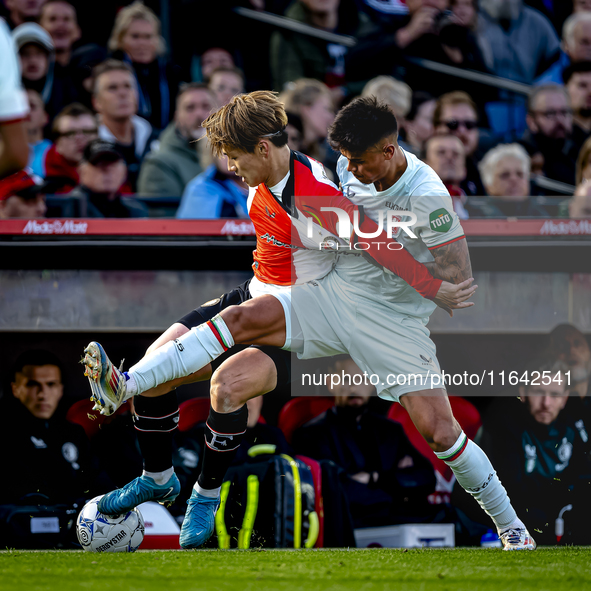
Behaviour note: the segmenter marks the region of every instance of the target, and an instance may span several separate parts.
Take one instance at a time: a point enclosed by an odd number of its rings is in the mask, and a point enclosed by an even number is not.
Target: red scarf
[[[63,185],[55,191],[58,194],[68,193],[79,184],[79,178],[76,165],[70,163],[65,157],[58,153],[55,144],[47,151],[45,161],[46,178],[49,179],[57,177],[63,180]]]

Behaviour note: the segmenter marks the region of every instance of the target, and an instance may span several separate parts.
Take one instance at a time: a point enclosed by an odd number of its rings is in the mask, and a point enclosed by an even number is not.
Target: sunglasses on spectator
[[[456,131],[459,127],[463,126],[469,131],[474,129],[478,126],[478,122],[473,120],[450,120],[448,121],[442,121],[442,124],[446,125],[450,131]]]
[[[98,128],[92,128],[90,129],[85,129],[73,130],[65,132],[58,134],[61,136],[59,137],[72,138],[79,134],[88,137],[94,136],[98,134]]]
[[[551,110],[543,111],[533,111],[533,114],[542,116],[549,119],[555,119],[560,116],[564,118],[569,117],[573,115],[573,110],[566,108],[564,109]]]

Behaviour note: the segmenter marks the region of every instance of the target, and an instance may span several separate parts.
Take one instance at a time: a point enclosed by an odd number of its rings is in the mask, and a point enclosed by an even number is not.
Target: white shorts
[[[401,314],[373,300],[365,299],[356,291],[354,298],[342,288],[343,280],[335,273],[331,273],[323,279],[291,287],[292,328],[290,334],[294,350],[300,359],[328,357],[340,354],[349,354],[362,371],[368,373],[380,397],[397,403],[403,394],[442,387],[440,378],[441,372],[436,355],[436,348],[430,337],[429,330],[418,318]]]
[[[252,297],[257,297],[261,295],[272,295],[280,301],[284,311],[286,322],[286,340],[282,349],[291,350],[292,340],[292,333],[291,294],[292,286],[282,286],[271,284],[262,283],[256,276],[251,279],[249,286],[249,290]]]

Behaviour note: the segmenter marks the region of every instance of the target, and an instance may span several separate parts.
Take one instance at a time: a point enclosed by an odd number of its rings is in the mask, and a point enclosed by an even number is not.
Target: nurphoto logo
[[[322,207],[321,211],[328,211],[336,213],[338,217],[338,237],[348,241],[354,235],[361,239],[370,239],[377,238],[385,231],[390,240],[401,229],[409,238],[416,239],[417,237],[410,227],[418,222],[416,214],[410,211],[378,210],[377,229],[372,232],[365,232],[360,229],[359,216],[359,210],[354,211],[353,218],[353,228],[351,228],[351,221],[348,213],[340,208],[332,207]],[[347,248],[333,237],[326,237],[319,246],[322,249],[332,249]],[[314,238],[314,221],[311,217],[307,219],[307,238]],[[369,243],[357,242],[352,247],[357,250],[368,250]],[[398,243],[391,243],[397,246],[397,250],[404,247]],[[403,218],[410,218],[403,221]]]

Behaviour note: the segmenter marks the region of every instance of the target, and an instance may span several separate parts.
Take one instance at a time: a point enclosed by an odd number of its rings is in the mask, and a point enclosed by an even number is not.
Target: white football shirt
[[[2,56],[0,71],[0,123],[7,123],[24,119],[27,115],[29,111],[28,100],[25,92],[22,86],[20,70],[15,43],[12,38],[8,27],[4,19],[0,18],[0,56]]]
[[[413,239],[398,228],[393,235],[416,260],[423,263],[434,261],[428,249],[436,248],[462,238],[464,234],[458,216],[454,211],[451,197],[441,180],[433,169],[412,154],[403,150],[407,163],[407,169],[395,184],[383,192],[376,191],[374,184],[364,185],[347,170],[348,161],[342,155],[337,164],[337,171],[343,194],[355,204],[363,207],[366,215],[379,224],[380,210],[384,219],[387,211],[412,211],[417,217],[417,223],[410,228],[417,237]],[[433,302],[424,298],[402,279],[383,268],[375,265],[363,257],[356,254],[344,254],[339,257],[335,271],[347,284],[348,289],[367,298],[385,303],[399,313],[419,317],[425,324],[436,306]],[[410,219],[406,216],[403,221]]]

